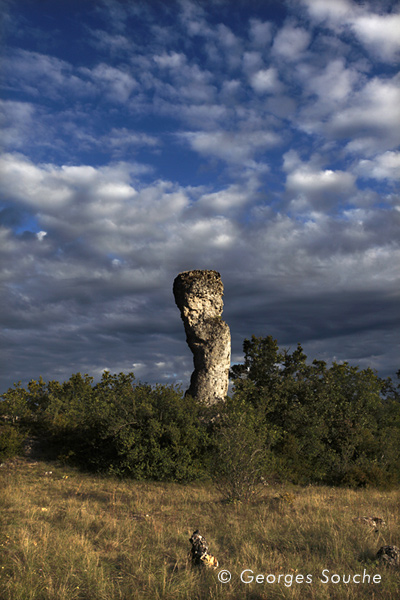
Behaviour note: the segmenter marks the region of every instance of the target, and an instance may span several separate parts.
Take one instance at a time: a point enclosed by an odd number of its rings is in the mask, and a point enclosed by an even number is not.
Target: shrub
[[[19,430],[16,426],[10,423],[2,423],[0,426],[0,462],[14,457],[22,452],[25,439],[25,437]]]
[[[214,481],[217,488],[227,501],[247,501],[255,497],[262,488],[263,483],[270,473],[272,468],[272,457],[266,446],[266,430],[256,411],[250,406],[246,406],[240,401],[233,399],[228,399],[227,404],[215,425],[213,439],[213,459],[211,467]]]
[[[322,361],[315,360],[309,364],[300,344],[292,353],[279,351],[277,343],[272,337],[260,338],[253,336],[251,340],[245,340],[243,346],[245,356],[244,365],[233,365],[231,375],[234,379],[234,395],[242,400],[244,404],[263,412],[260,420],[271,434],[271,449],[277,460],[283,477],[297,483],[307,484],[311,482],[357,486],[384,485],[400,480],[400,397],[399,390],[390,379],[383,381],[371,368],[360,370],[346,362],[329,367]]]
[[[48,450],[52,455],[91,471],[104,472],[141,479],[185,481],[196,479],[204,475],[203,459],[207,437],[204,426],[199,419],[199,406],[193,399],[184,396],[180,390],[171,386],[136,384],[133,374],[111,374],[106,372],[99,383],[92,387],[92,379],[87,376],[74,375],[57,389],[52,384],[52,393],[41,416],[44,431],[48,439]]]

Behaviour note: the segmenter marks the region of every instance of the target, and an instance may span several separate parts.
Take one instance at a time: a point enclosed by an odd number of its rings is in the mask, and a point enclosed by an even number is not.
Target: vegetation
[[[244,363],[232,368],[233,394],[226,402],[207,408],[184,395],[180,389],[172,386],[150,386],[136,381],[133,373],[105,374],[97,385],[89,375],[74,374],[67,382],[31,380],[25,390],[19,383],[2,395],[0,406],[0,461],[19,453],[24,436],[38,439],[45,458],[54,459],[91,471],[130,477],[138,481],[147,480],[184,482],[214,479],[226,499],[249,499],[261,488],[264,481],[286,481],[299,484],[315,483],[333,485],[390,487],[400,483],[400,393],[390,379],[382,380],[370,369],[361,370],[346,363],[328,365],[315,359],[310,365],[300,345],[293,352],[281,351],[272,337],[244,340]]]
[[[18,459],[0,468],[0,597],[4,600],[166,600],[283,600],[364,600],[368,598],[392,600],[400,596],[398,569],[385,568],[376,562],[376,552],[383,545],[400,543],[400,505],[397,491],[378,492],[372,489],[344,489],[321,486],[266,486],[256,502],[226,504],[212,485],[203,483],[182,484],[138,481],[89,474],[75,468]],[[219,569],[191,568],[188,561],[189,537],[197,527],[206,538],[220,565]],[[380,583],[322,583],[322,572],[327,569],[333,574],[352,576],[356,574],[381,575]],[[239,576],[246,568],[255,574],[275,575],[276,583],[243,583]],[[365,515],[382,516],[388,526],[378,532],[352,518]],[[221,569],[230,570],[232,582],[224,584],[217,580]],[[295,576],[312,574],[312,583],[295,583]]]
[[[133,374],[105,374],[97,385],[89,375],[74,374],[67,382],[31,380],[25,389],[19,383],[3,394],[0,409],[0,503],[0,597],[5,600],[89,600],[225,599],[361,600],[368,597],[389,600],[400,597],[398,569],[381,566],[376,555],[381,545],[400,545],[400,508],[398,486],[400,479],[400,391],[390,379],[382,380],[370,369],[360,370],[345,363],[329,366],[318,360],[309,363],[300,345],[291,353],[279,349],[275,339],[254,337],[244,342],[244,363],[232,367],[233,393],[224,403],[208,408],[183,395],[181,389],[171,386],[150,386],[136,381]],[[221,564],[217,570],[191,567],[188,557],[190,535],[198,527]],[[382,517],[388,526],[375,530],[355,517]],[[32,457],[19,458],[25,441],[35,446]],[[217,579],[221,569],[229,570],[233,578],[226,584]]]
[[[269,442],[268,447],[275,458],[277,472],[291,481],[304,484],[312,482],[358,486],[399,484],[400,480],[400,393],[390,379],[383,380],[371,369],[360,370],[346,363],[340,364],[334,363],[329,369],[323,361],[315,360],[309,365],[300,343],[293,353],[279,351],[276,341],[272,337],[258,338],[244,341],[244,365],[236,365],[231,369],[234,380],[234,398],[254,407],[268,434]]]
[[[206,444],[199,416],[199,407],[173,387],[136,385],[133,373],[115,375],[105,372],[99,384],[93,385],[93,379],[87,375],[75,374],[66,382],[51,381],[47,384],[41,379],[29,382],[27,391],[18,385],[3,395],[2,411],[4,416],[21,430],[38,437],[45,456],[80,466],[86,470],[121,475],[127,475],[139,480],[146,479],[183,481],[199,478],[202,472],[202,451]]]

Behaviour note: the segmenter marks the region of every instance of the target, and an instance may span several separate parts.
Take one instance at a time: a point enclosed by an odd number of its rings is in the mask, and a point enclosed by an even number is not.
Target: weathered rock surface
[[[384,564],[390,566],[400,567],[400,550],[397,546],[391,545],[383,546],[378,550],[377,554],[377,558]]]
[[[217,568],[219,565],[218,560],[208,552],[208,545],[204,537],[200,534],[198,529],[192,535],[189,540],[192,546],[191,549],[191,557],[193,565],[204,565],[210,567]]]
[[[229,327],[221,318],[223,307],[223,286],[219,272],[211,270],[194,270],[181,273],[175,278],[173,286],[173,293],[183,321],[188,344],[193,354],[194,370],[191,377],[190,387],[185,393],[209,405],[225,398],[228,390],[228,383],[231,349],[231,340]]]
[[[378,532],[380,528],[382,528],[386,527],[386,523],[383,518],[379,517],[372,517],[365,516],[361,517],[357,517],[353,518],[353,522],[357,522],[371,527],[374,528],[375,532]]]

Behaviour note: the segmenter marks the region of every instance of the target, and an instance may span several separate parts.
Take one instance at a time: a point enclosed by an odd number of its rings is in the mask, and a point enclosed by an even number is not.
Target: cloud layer
[[[4,95],[1,105],[4,116],[4,151],[0,163],[1,197],[3,365],[2,387],[37,376],[62,379],[79,370],[99,377],[103,369],[133,371],[145,382],[188,382],[193,365],[172,293],[172,280],[182,269],[205,268],[220,270],[225,287],[225,318],[232,329],[234,361],[240,361],[243,337],[272,334],[283,347],[301,342],[312,359],[345,360],[392,375],[398,369],[399,231],[400,120],[399,43],[395,33],[400,15],[392,5],[319,0],[270,4],[268,9],[237,3],[237,14],[228,2],[200,4],[190,2],[130,4],[112,0],[86,5],[67,14],[74,27],[67,27],[62,7],[49,9],[49,14],[34,15],[19,1],[9,3]],[[58,39],[48,35],[50,17],[60,32]]]

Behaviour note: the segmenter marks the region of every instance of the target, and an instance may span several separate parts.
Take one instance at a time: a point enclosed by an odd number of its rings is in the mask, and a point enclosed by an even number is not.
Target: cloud
[[[325,106],[325,111],[330,111],[335,107],[345,104],[354,92],[361,79],[360,74],[354,69],[346,67],[344,58],[340,57],[329,61],[325,68],[313,73],[308,73],[304,81],[305,88],[312,94],[316,94]]]
[[[250,203],[254,193],[256,193],[257,187],[251,180],[246,181],[246,185],[233,184],[224,189],[214,192],[208,193],[204,193],[197,202],[197,206],[200,207],[201,211],[210,211],[210,213],[225,214],[233,213],[237,209],[241,209]]]
[[[53,56],[25,50],[18,49],[10,52],[5,61],[5,75],[13,88],[24,92],[37,99],[41,96],[54,100],[62,100],[65,93],[72,93],[82,96],[91,94],[92,90],[90,82],[85,81],[75,73],[71,64],[66,61]]]
[[[201,105],[205,103],[212,103],[216,92],[216,88],[212,83],[212,74],[206,69],[202,68],[196,63],[189,64],[184,54],[173,53],[169,54],[165,54],[153,56],[153,63],[157,66],[158,72],[151,75],[147,82],[156,91],[155,101],[157,107],[167,107],[169,112],[180,114],[181,106],[186,107],[192,105]]]
[[[182,53],[172,52],[168,54],[166,52],[159,56],[154,56],[154,60],[157,64],[159,66],[163,68],[167,68],[176,69],[182,67],[186,62],[186,56]]]
[[[374,150],[390,149],[400,144],[400,98],[399,77],[385,79],[374,77],[358,92],[354,96],[350,104],[336,114],[333,114],[327,129],[336,136],[351,138],[348,147],[350,151],[354,146],[360,149],[360,143],[364,142],[364,151],[368,153]]]
[[[303,343],[311,357],[350,359],[367,366],[369,359],[386,373],[397,371],[397,354],[400,209],[396,185],[399,167],[400,115],[399,79],[395,72],[397,42],[393,33],[397,17],[383,3],[366,5],[346,0],[279,3],[279,11],[240,3],[237,14],[225,0],[209,4],[181,0],[172,7],[164,3],[125,3],[109,0],[79,8],[81,36],[67,26],[56,2],[48,5],[61,36],[50,36],[42,11],[24,13],[27,24],[35,23],[36,36],[14,26],[13,49],[7,50],[5,132],[2,139],[8,150],[1,159],[0,239],[3,253],[0,314],[3,324],[5,382],[32,377],[68,378],[72,372],[87,371],[100,376],[103,369],[134,371],[147,382],[188,381],[193,363],[172,293],[172,281],[180,271],[195,268],[220,270],[225,287],[225,317],[232,329],[233,354],[240,359],[243,337],[273,334],[283,347]]]
[[[180,19],[186,32],[191,36],[212,37],[213,35],[213,31],[208,22],[205,10],[200,4],[191,2],[186,0],[181,0],[180,3],[179,19]]]
[[[273,67],[268,68],[260,70],[253,74],[250,79],[250,83],[254,90],[258,93],[276,93],[282,90],[282,85],[279,79],[277,69]]]
[[[311,76],[305,86],[308,90],[317,92],[318,97],[315,102],[307,102],[300,111],[296,125],[310,134],[319,134],[338,141],[345,140],[347,151],[367,155],[393,149],[400,143],[400,98],[399,77],[373,77],[367,81],[353,70],[345,69],[342,62],[338,60],[328,65],[325,73]],[[302,72],[301,77],[305,80],[308,74]]]
[[[354,3],[350,0],[335,0],[335,2],[328,0],[302,0],[307,7],[311,17],[319,21],[326,22],[334,24],[342,22],[351,17],[354,10]]]
[[[172,282],[177,273],[192,267],[220,269],[225,286],[225,318],[232,328],[234,351],[239,357],[243,337],[273,334],[283,346],[301,341],[311,352],[336,353],[342,358],[358,358],[357,347],[348,334],[358,328],[360,340],[373,330],[383,335],[386,327],[380,315],[385,314],[389,324],[393,322],[400,254],[398,236],[400,222],[392,210],[350,210],[343,216],[331,216],[323,212],[311,212],[302,221],[266,207],[257,185],[241,188],[238,184],[216,191],[180,187],[165,181],[143,184],[130,165],[121,163],[106,167],[35,165],[22,156],[11,155],[7,164],[9,172],[18,170],[21,186],[14,191],[12,180],[2,177],[3,184],[19,205],[37,210],[38,225],[36,235],[19,237],[3,226],[2,246],[7,263],[14,266],[5,272],[1,316],[8,326],[6,338],[9,360],[19,358],[14,375],[23,379],[39,374],[60,379],[78,371],[93,373],[107,367],[113,371],[137,369],[137,374],[149,381],[173,381],[176,374],[187,383],[193,364],[172,294]],[[339,193],[353,182],[338,171],[332,175],[310,163],[304,163],[293,153],[285,158],[293,193],[307,194],[317,205],[320,195]],[[381,366],[393,347],[394,340],[383,350],[376,348],[376,364]],[[64,209],[59,213],[59,187],[67,191]],[[249,209],[246,224],[241,221],[243,206]],[[365,316],[355,327],[354,314]]]
[[[137,132],[134,130],[129,130],[124,127],[122,128],[112,128],[111,130],[103,140],[108,142],[111,146],[119,149],[123,148],[125,152],[127,147],[144,147],[155,148],[160,145],[160,141],[157,137],[141,132]]]
[[[11,148],[16,149],[23,148],[32,134],[32,130],[35,124],[35,108],[31,103],[7,100],[0,100],[0,109],[1,119],[4,124],[2,131],[2,142],[5,148]]]
[[[16,50],[11,52],[6,61],[5,71],[10,85],[16,89],[30,95],[35,102],[42,102],[43,98],[63,103],[69,98],[73,97],[75,101],[96,96],[105,97],[108,101],[120,104],[126,103],[133,91],[138,88],[138,83],[126,68],[117,68],[105,63],[99,63],[94,68],[82,67],[75,67],[70,63],[53,56],[25,50]]]
[[[256,18],[254,18],[249,21],[250,28],[249,31],[249,35],[252,42],[256,47],[264,48],[269,45],[272,38],[272,34],[273,26],[270,21],[262,21]]]
[[[363,179],[390,180],[394,182],[399,181],[400,177],[400,152],[387,151],[387,152],[377,156],[372,160],[368,160],[366,159],[360,160],[355,170]]]
[[[280,143],[280,138],[278,134],[272,131],[226,132],[228,131],[206,132],[188,132],[181,134],[181,137],[188,142],[193,150],[207,157],[215,157],[224,161],[230,164],[239,163],[245,166],[247,162],[253,160],[254,155],[259,151],[265,148],[276,146]]]
[[[352,27],[357,37],[370,51],[378,56],[383,60],[388,61],[395,60],[400,58],[400,38],[399,34],[400,28],[400,14],[383,15],[371,14],[355,17],[351,22]]]
[[[302,57],[302,55],[307,48],[310,42],[310,33],[301,27],[296,27],[289,24],[283,27],[275,36],[272,48],[272,52],[286,60],[293,61],[299,61]]]
[[[119,34],[111,34],[103,30],[99,29],[93,30],[93,29],[89,31],[92,37],[91,43],[97,48],[107,51],[111,52],[112,54],[121,53],[130,53],[133,48],[133,44],[131,40],[127,37],[123,35]]]
[[[110,24],[113,29],[118,32],[123,32],[126,30],[127,22],[129,15],[135,11],[140,10],[140,6],[135,4],[133,5],[126,3],[122,3],[117,0],[100,0],[96,8],[99,13],[104,15],[105,20]]]
[[[138,83],[128,72],[115,68],[103,63],[101,63],[93,69],[81,68],[80,72],[94,82],[98,93],[103,93],[111,101],[123,104],[127,102],[134,89],[138,87]]]
[[[319,169],[315,164],[302,162],[295,151],[289,151],[284,157],[284,169],[287,173],[286,184],[286,189],[289,196],[292,200],[291,206],[297,210],[312,207],[316,210],[326,210],[332,208],[338,209],[339,205],[344,201],[348,200],[356,191],[355,184],[355,176],[351,173],[339,170],[325,169]]]
[[[307,7],[311,17],[318,22],[323,23],[339,33],[352,32],[360,43],[375,57],[385,62],[398,61],[400,57],[400,42],[398,33],[400,28],[400,14],[396,12],[389,14],[380,14],[372,11],[372,7],[379,11],[383,3],[363,5],[350,0],[337,0],[333,2],[329,0],[302,0]]]

